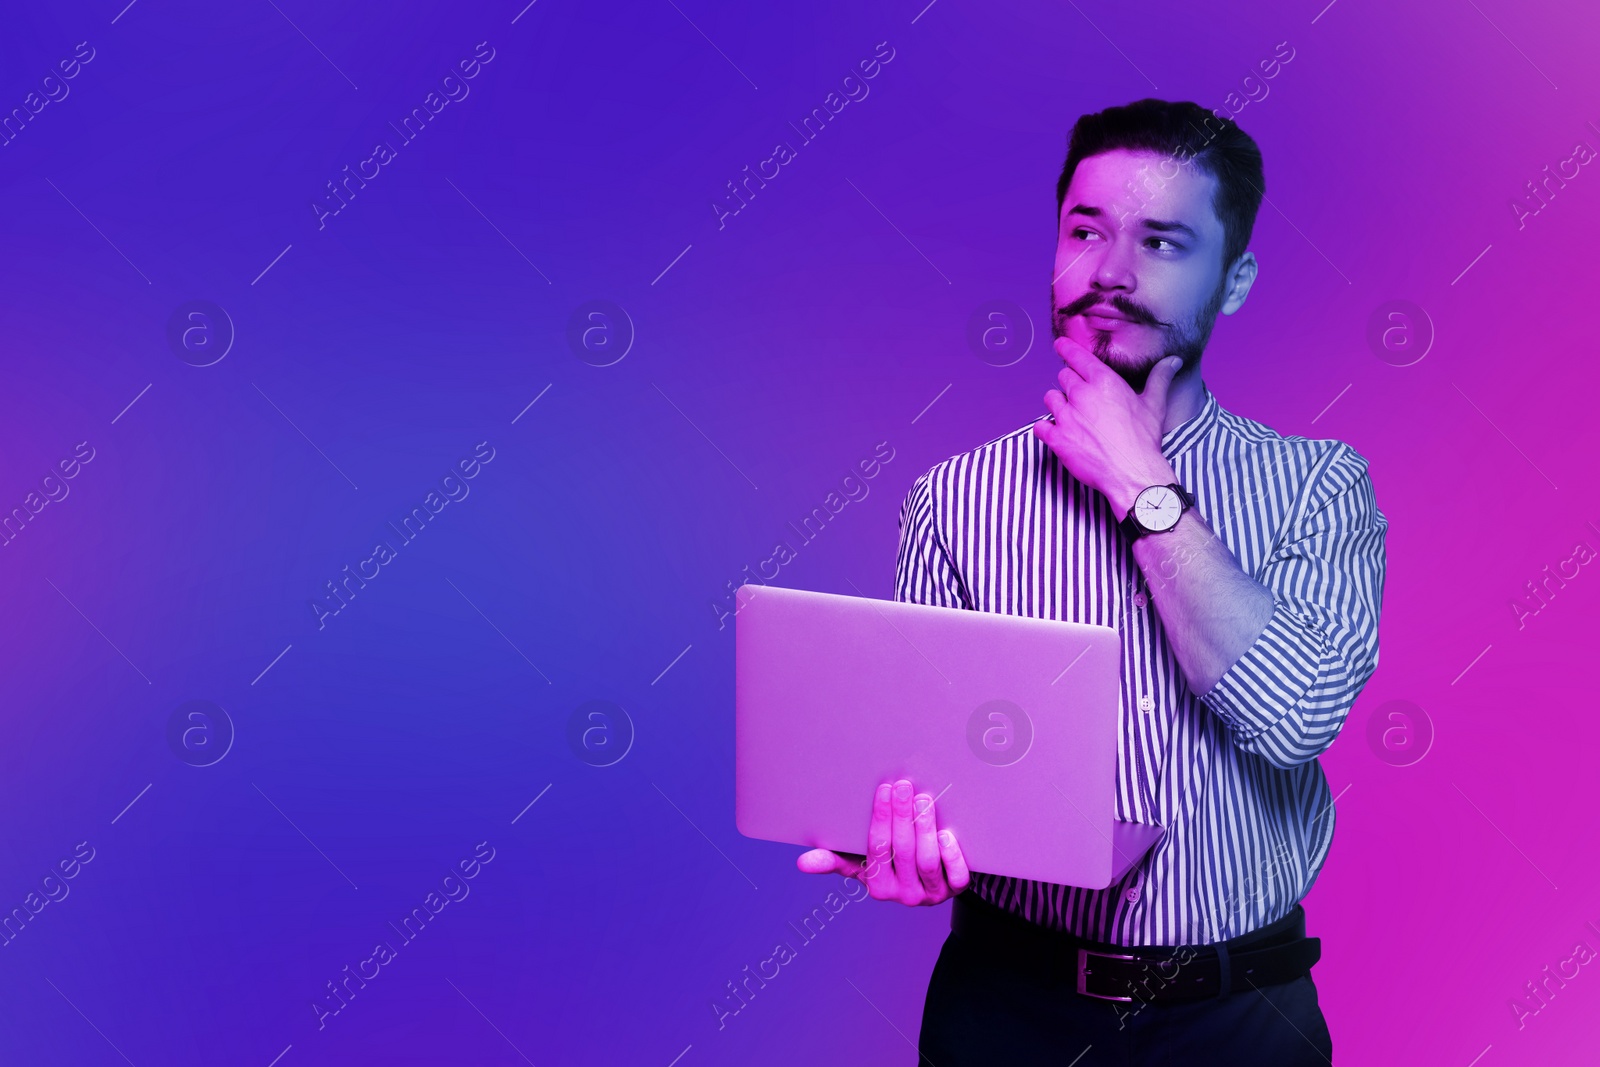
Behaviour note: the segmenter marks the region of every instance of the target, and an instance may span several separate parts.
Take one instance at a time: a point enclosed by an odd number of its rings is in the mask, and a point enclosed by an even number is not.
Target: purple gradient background
[[[1599,549],[1592,319],[1600,178],[1589,165],[1520,231],[1509,202],[1580,139],[1600,148],[1596,16],[1579,5],[1171,4],[816,4],[784,11],[698,2],[373,6],[109,0],[13,9],[0,36],[0,109],[9,111],[82,39],[97,56],[0,155],[6,201],[0,507],[9,512],[82,439],[98,455],[0,556],[6,623],[0,910],[10,910],[83,839],[97,856],[0,955],[0,1063],[573,1064],[907,1063],[948,912],[852,904],[721,1031],[709,1003],[834,887],[794,872],[795,848],[742,839],[732,823],[732,625],[719,631],[711,603],[883,439],[896,458],[777,579],[789,586],[890,597],[900,497],[928,465],[1035,418],[1058,365],[1042,340],[1015,366],[988,366],[965,341],[974,308],[1011,299],[1045,329],[1056,177],[1074,116],[1148,94],[1218,105],[1283,40],[1296,56],[1238,118],[1264,149],[1269,193],[1252,243],[1264,269],[1247,307],[1214,334],[1205,379],[1226,406],[1288,433],[1345,439],[1367,456],[1390,531],[1381,666],[1322,765],[1339,800],[1336,845],[1305,907],[1325,955],[1315,974],[1340,1064],[1573,1064],[1594,1062],[1600,980],[1588,966],[1519,1031],[1508,1002],[1581,940],[1600,950],[1592,656],[1600,581],[1588,566],[1519,631],[1510,601],[1581,541]],[[497,458],[320,633],[308,601],[483,439]],[[497,851],[471,888],[319,1032],[310,1003],[483,839]],[[496,59],[321,232],[308,203],[484,39]],[[884,40],[896,51],[870,88],[720,231],[710,203]],[[585,766],[565,740],[572,709],[595,698],[628,708],[638,737],[615,767]],[[187,366],[166,345],[167,316],[197,297],[229,311],[238,341],[216,366]],[[193,698],[225,706],[238,739],[214,767],[189,767],[167,747],[167,716]],[[568,348],[567,318],[591,298],[626,307],[639,336],[625,360],[597,369]],[[1368,316],[1390,298],[1425,307],[1438,336],[1420,364],[1394,368],[1367,346]],[[1421,763],[1391,767],[1366,741],[1375,708],[1403,698],[1426,710],[1437,738]]]

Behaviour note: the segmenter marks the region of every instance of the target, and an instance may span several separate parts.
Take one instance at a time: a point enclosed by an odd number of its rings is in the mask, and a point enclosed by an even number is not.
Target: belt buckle
[[[1100,999],[1123,1002],[1131,1002],[1136,999],[1131,996],[1121,996],[1093,993],[1086,988],[1087,977],[1090,972],[1088,965],[1088,956],[1094,956],[1106,959],[1136,960],[1140,957],[1132,955],[1102,953],[1080,947],[1077,951],[1077,969],[1076,990],[1079,994]]]

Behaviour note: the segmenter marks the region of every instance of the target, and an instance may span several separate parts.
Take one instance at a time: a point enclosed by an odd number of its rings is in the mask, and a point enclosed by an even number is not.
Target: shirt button
[[[1127,890],[1125,894],[1125,899],[1131,903],[1137,901],[1140,895],[1140,887],[1136,885]]]
[[[1153,697],[1146,695],[1139,698],[1138,705],[1141,711],[1147,713],[1153,711],[1154,705]]]
[[[1146,597],[1141,591],[1133,596],[1133,602],[1136,608],[1142,609],[1146,603]]]

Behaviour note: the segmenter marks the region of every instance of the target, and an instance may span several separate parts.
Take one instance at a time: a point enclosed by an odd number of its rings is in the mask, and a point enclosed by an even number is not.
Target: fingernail
[[[953,845],[953,836],[949,830],[941,830],[938,835],[940,842],[946,846]]]
[[[895,784],[894,793],[895,797],[902,800],[911,798],[912,792],[912,784],[907,780],[902,779]]]

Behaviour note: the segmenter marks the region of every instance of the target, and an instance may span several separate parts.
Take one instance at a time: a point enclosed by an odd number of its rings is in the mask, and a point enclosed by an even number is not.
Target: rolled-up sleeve
[[[968,609],[973,606],[949,552],[939,534],[933,497],[933,478],[936,468],[920,475],[906,495],[899,512],[899,540],[896,569],[895,597],[898,601]]]
[[[1200,700],[1227,724],[1237,746],[1285,770],[1314,759],[1334,741],[1356,699],[1378,664],[1378,627],[1384,581],[1387,521],[1377,507],[1365,458],[1342,442],[1319,467],[1292,516],[1290,529],[1253,577],[1273,593],[1274,607],[1262,633]]]

